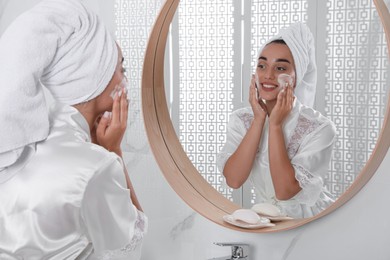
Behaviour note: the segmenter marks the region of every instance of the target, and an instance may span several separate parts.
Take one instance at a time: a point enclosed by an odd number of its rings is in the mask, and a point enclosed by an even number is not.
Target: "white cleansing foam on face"
[[[129,91],[129,85],[127,80],[125,79],[127,78],[123,78],[121,82],[117,85],[115,87],[113,91],[111,92],[110,96],[113,100],[115,97],[115,96],[121,94],[121,91],[125,90],[125,94],[127,94]]]
[[[278,83],[279,85],[282,89],[288,86],[292,86],[293,84],[293,77],[291,75],[285,74],[280,74],[278,77]]]

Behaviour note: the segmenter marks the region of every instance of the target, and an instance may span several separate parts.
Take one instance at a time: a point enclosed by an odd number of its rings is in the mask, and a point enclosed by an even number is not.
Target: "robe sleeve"
[[[320,195],[323,191],[324,187],[324,183],[323,179],[327,173],[332,153],[333,145],[335,139],[336,131],[333,124],[328,122],[320,126],[304,138],[298,149],[296,154],[291,159],[291,163],[295,171],[295,176],[298,181],[301,188],[301,191],[296,194],[293,199],[297,200],[300,204],[306,204],[309,206],[313,206],[320,197]]]
[[[250,126],[253,119],[253,115],[249,113],[237,113],[237,112],[230,115],[227,132],[226,141],[223,147],[217,156],[217,167],[222,174],[224,168],[227,161],[230,157],[237,149]]]
[[[87,185],[81,207],[81,214],[94,249],[94,256],[98,259],[138,259],[141,253],[142,241],[147,229],[147,219],[143,212],[139,211],[132,203],[130,196],[130,192],[127,188],[126,181],[124,175],[124,170],[121,159],[117,158],[109,161],[99,168]]]

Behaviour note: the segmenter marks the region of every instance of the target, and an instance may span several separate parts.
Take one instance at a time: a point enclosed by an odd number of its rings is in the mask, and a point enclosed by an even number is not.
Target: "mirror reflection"
[[[212,1],[198,1],[182,0],[173,22],[167,49],[165,72],[166,89],[173,123],[185,151],[200,173],[211,185],[228,198],[246,208],[269,199],[275,190],[272,174],[268,174],[267,180],[256,180],[264,187],[268,187],[266,200],[249,176],[239,187],[230,184],[223,174],[223,167],[218,168],[217,158],[229,141],[229,125],[234,114],[241,109],[251,109],[250,96],[250,86],[253,85],[252,74],[257,74],[258,57],[260,48],[283,29],[299,22],[306,25],[314,36],[315,62],[317,69],[317,81],[315,85],[315,97],[309,106],[335,125],[335,137],[329,159],[322,153],[319,160],[313,160],[304,155],[308,164],[321,168],[317,184],[316,196],[323,198],[318,209],[310,211],[314,214],[344,193],[353,182],[371,155],[380,131],[385,112],[388,65],[384,35],[374,4],[370,1],[309,1],[305,0],[285,1],[226,1],[219,3]],[[286,151],[295,128],[291,127],[290,131],[284,132]],[[268,164],[262,164],[258,168],[267,168],[266,172],[273,171]],[[271,146],[259,143],[259,152]],[[302,187],[296,185],[295,196],[299,195]],[[313,197],[309,195],[306,199],[312,203]],[[266,138],[264,132],[261,136],[263,142]],[[246,166],[252,170],[262,172],[252,167]],[[294,159],[289,155],[290,165]],[[273,158],[264,158],[269,162]],[[298,173],[294,167],[294,176]],[[269,157],[268,150],[264,156]],[[278,155],[274,159],[281,160]],[[307,217],[309,213],[300,216]]]
[[[334,202],[333,196],[328,192],[322,180],[326,174],[331,156],[336,133],[334,125],[330,120],[313,109],[317,76],[314,55],[314,39],[308,27],[301,23],[294,23],[264,45],[258,57],[256,72],[251,81],[249,99],[250,106],[234,111],[231,115],[229,121],[226,142],[217,158],[219,169],[223,174],[229,187],[236,189],[241,187],[248,179],[252,185],[258,202],[276,205],[280,209],[282,214],[296,218],[311,217],[320,212]]]

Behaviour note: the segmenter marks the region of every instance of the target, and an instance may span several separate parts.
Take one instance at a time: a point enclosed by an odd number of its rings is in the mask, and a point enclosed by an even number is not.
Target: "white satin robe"
[[[89,128],[85,119],[75,108],[65,105],[56,105],[50,116],[50,134],[46,140],[31,146],[31,153],[20,160],[16,164],[0,174],[0,259],[57,259],[139,259],[144,235],[147,229],[147,219],[144,214],[136,209],[130,198],[130,192],[127,188],[122,160],[116,155],[90,142]]]
[[[284,122],[283,131],[287,147],[288,154],[295,171],[295,176],[302,190],[289,200],[280,200],[276,199],[269,166],[268,141],[269,136],[268,117],[265,123],[261,139],[252,170],[248,178],[254,187],[256,199],[256,203],[260,203],[264,202],[271,203],[279,207],[283,213],[295,218],[302,218],[314,216],[329,206],[334,200],[333,195],[329,193],[324,184],[324,178],[327,173],[331,156],[336,133],[335,126],[330,120],[323,116],[317,111],[303,105],[295,98],[293,109]],[[254,116],[251,107],[247,107],[238,110],[232,113],[229,122],[226,143],[217,157],[218,168],[222,173],[227,160],[236,150],[251,125]]]

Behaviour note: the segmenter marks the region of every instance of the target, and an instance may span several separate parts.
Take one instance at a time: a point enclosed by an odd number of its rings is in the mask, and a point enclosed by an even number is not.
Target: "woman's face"
[[[295,87],[295,81],[296,77],[295,72],[295,66],[292,54],[290,50],[287,45],[279,43],[270,43],[264,47],[259,57],[257,65],[256,74],[257,79],[256,79],[259,96],[261,99],[268,101],[276,100],[278,93],[282,90],[283,86],[279,85],[278,80],[278,76],[282,74],[286,74],[290,75],[293,79],[293,87]]]
[[[122,85],[120,84],[125,77],[124,72],[126,71],[123,67],[123,63],[124,59],[121,50],[118,45],[118,58],[117,65],[112,78],[106,88],[100,96],[99,95],[100,99],[98,103],[99,107],[99,112],[110,111],[112,110],[114,91],[116,91],[117,86]]]

